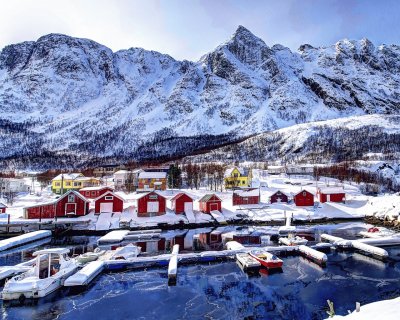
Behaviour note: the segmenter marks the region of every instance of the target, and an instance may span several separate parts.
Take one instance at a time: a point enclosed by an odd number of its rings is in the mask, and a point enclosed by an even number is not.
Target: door
[[[328,202],[332,201],[330,199],[330,194],[329,194],[325,197],[327,197],[327,202]]]
[[[191,202],[185,202],[184,205],[184,210],[185,214],[187,212],[193,212],[193,203]]]
[[[218,204],[216,203],[211,203],[210,206],[210,211],[212,211],[217,210],[218,212]]]
[[[113,211],[113,204],[112,202],[110,203],[101,203],[100,206],[100,213],[112,213]]]
[[[154,202],[148,202],[147,205],[147,212],[150,213],[157,213],[159,210],[159,202],[152,201]]]
[[[68,214],[76,214],[76,203],[66,203],[65,208],[65,212],[66,216]]]

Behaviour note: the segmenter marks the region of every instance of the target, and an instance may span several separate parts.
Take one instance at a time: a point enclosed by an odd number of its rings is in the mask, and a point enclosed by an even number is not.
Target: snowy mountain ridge
[[[270,46],[240,25],[231,38],[196,62],[178,61],[168,55],[136,48],[114,52],[94,41],[55,34],[46,35],[33,42],[27,42],[6,46],[0,54],[0,146],[6,150],[1,158],[57,153],[72,152],[90,157],[132,156],[141,146],[152,141],[180,137],[229,134],[233,139],[306,122],[369,114],[400,114],[400,47],[396,45],[383,45],[376,47],[367,39],[356,41],[342,40],[331,46],[318,48],[305,44],[296,53],[281,45]]]

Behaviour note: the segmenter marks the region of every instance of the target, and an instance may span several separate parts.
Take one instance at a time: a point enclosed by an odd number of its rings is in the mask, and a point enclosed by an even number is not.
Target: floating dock
[[[140,230],[136,231],[122,230],[115,230],[108,233],[104,236],[97,240],[98,245],[102,245],[109,244],[118,243],[131,240],[133,241],[138,240],[146,240],[159,238],[161,234],[162,230],[160,229],[154,229],[150,230]]]
[[[52,233],[50,230],[41,230],[39,231],[31,232],[18,236],[7,239],[1,240],[0,243],[0,251],[3,251],[30,243],[39,240],[49,237],[51,237]]]
[[[168,268],[168,279],[169,283],[176,283],[177,274],[178,262],[179,244],[174,244],[172,252],[171,257]]]
[[[223,214],[217,210],[212,210],[211,212],[210,210],[210,215],[220,224],[227,224],[227,222]]]
[[[331,242],[335,246],[346,249],[351,249],[353,248],[372,255],[373,256],[382,259],[386,259],[389,255],[387,251],[381,248],[375,246],[384,246],[400,244],[400,237],[395,236],[376,238],[365,239],[353,240],[348,240],[330,235],[326,234],[322,234],[320,238]]]
[[[298,251],[305,257],[309,259],[322,265],[325,265],[328,259],[326,254],[322,252],[316,250],[310,247],[303,245],[299,245],[298,247]]]
[[[64,283],[64,286],[68,287],[77,286],[86,286],[97,276],[104,270],[104,261],[93,261],[89,263],[76,273],[66,279]]]

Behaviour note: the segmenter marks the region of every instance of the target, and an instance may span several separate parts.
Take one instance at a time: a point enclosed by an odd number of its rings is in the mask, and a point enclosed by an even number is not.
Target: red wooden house
[[[29,219],[35,219],[50,218],[72,216],[81,216],[85,215],[89,213],[89,200],[76,191],[71,190],[66,193],[54,201],[49,203],[44,203],[31,206],[24,208],[24,218]]]
[[[270,196],[270,203],[282,203],[280,202],[287,203],[288,201],[288,196],[284,193],[279,190]]]
[[[101,186],[97,187],[86,187],[79,190],[79,193],[85,197],[89,199],[95,199],[108,192],[112,192],[114,191],[113,188],[104,186]]]
[[[5,204],[1,203],[0,204],[0,213],[6,213],[7,206]]]
[[[330,202],[345,202],[345,193],[343,188],[337,187],[322,187],[317,189],[317,196],[319,200],[321,203]]]
[[[172,198],[171,199],[171,209],[177,214],[182,214],[189,211],[193,211],[193,199],[188,195],[187,194],[182,192],[183,193],[179,193]]]
[[[199,208],[203,213],[207,213],[210,214],[210,212],[215,210],[218,211],[222,212],[222,202],[220,198],[214,194],[206,194],[206,195],[202,197],[199,201]]]
[[[234,206],[239,205],[258,204],[260,200],[260,193],[258,189],[252,189],[242,190],[238,189],[240,190],[236,190],[233,192],[232,203]]]
[[[147,193],[138,194],[136,198],[137,206],[137,213],[138,217],[146,217],[157,216],[162,215],[166,213],[166,198],[160,194],[155,191],[152,191]]]
[[[297,207],[298,206],[313,206],[314,204],[314,195],[306,190],[303,190],[294,196],[294,201]]]
[[[120,197],[114,193],[110,191],[108,191],[108,192],[101,195],[97,198],[94,200],[95,208],[95,214],[105,213],[122,212],[123,210],[123,206],[124,200]]]

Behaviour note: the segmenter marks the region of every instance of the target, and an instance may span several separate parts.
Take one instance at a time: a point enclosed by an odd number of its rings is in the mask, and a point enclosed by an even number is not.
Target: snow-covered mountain
[[[240,25],[231,38],[196,62],[178,61],[167,55],[137,48],[115,52],[93,41],[56,34],[45,35],[34,42],[27,42],[6,46],[0,54],[0,159],[20,157],[38,157],[57,154],[75,154],[85,158],[114,156],[125,157],[138,156],[138,150],[145,150],[147,145],[182,137],[203,136],[200,146],[205,148],[210,135],[221,137],[224,142],[253,134],[306,122],[368,114],[400,114],[400,45],[383,45],[376,47],[366,39],[358,41],[342,40],[331,46],[315,48],[307,44],[300,47],[296,53],[281,45],[269,46]],[[188,152],[197,149],[188,145]]]

